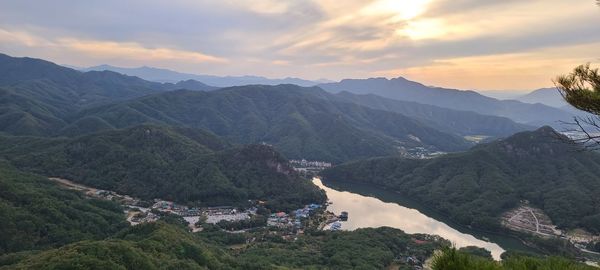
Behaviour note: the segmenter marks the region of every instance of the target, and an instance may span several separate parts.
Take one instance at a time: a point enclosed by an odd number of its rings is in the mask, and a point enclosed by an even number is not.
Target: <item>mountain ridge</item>
[[[253,143],[266,142],[274,145],[290,158],[305,158],[332,161],[336,162],[366,157],[395,154],[400,153],[395,149],[400,146],[410,147],[422,145],[432,145],[446,151],[464,149],[469,146],[463,138],[441,132],[398,113],[376,110],[354,104],[332,101],[327,93],[319,88],[304,88],[293,85],[263,86],[262,84],[227,88],[209,92],[195,92],[183,90],[148,96],[120,104],[99,107],[82,112],[77,118],[82,119],[93,117],[99,118],[117,128],[148,122],[192,127],[206,129],[237,143]]]
[[[144,66],[135,68],[125,68],[105,64],[101,65],[80,69],[84,71],[101,70],[108,70],[128,75],[136,76],[151,81],[173,83],[193,79],[217,87],[225,87],[238,86],[252,84],[263,84],[267,85],[288,84],[295,84],[301,86],[313,86],[323,82],[323,80],[314,81],[291,77],[276,79],[268,78],[260,76],[253,76],[249,75],[241,76],[223,76],[183,73],[167,69]]]
[[[438,87],[429,87],[417,82],[411,81],[401,77],[391,79],[381,78],[359,79],[346,79],[337,83],[319,84],[319,86],[328,91],[334,93],[338,93],[342,91],[346,91],[358,94],[375,94],[384,97],[399,100],[410,101],[458,110],[462,110],[473,111],[481,114],[507,117],[517,122],[532,125],[544,125],[551,124],[556,126],[557,122],[561,120],[570,120],[573,115],[559,109],[540,104],[528,104],[513,100],[499,100],[482,95],[474,91],[453,89]]]

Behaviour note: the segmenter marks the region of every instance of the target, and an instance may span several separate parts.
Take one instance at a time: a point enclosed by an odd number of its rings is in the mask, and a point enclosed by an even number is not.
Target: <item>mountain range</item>
[[[333,93],[345,91],[357,94],[373,94],[387,98],[424,104],[464,111],[471,111],[486,115],[491,115],[509,118],[519,123],[538,126],[549,125],[556,127],[560,127],[562,121],[572,120],[573,116],[579,113],[566,104],[554,88],[542,88],[523,95],[512,93],[505,98],[497,99],[476,92],[428,86],[400,77],[392,79],[379,78],[361,79],[347,79],[337,82],[322,80],[313,81],[296,78],[273,79],[257,76],[217,76],[182,73],[170,70],[151,67],[126,68],[107,65],[79,69],[83,71],[102,71],[107,70],[138,77],[151,81],[176,83],[181,81],[190,80],[200,81],[209,85],[220,87],[240,86],[254,84],[272,85],[283,84],[293,84],[301,86],[318,86]],[[186,87],[181,87],[192,90]]]
[[[461,224],[500,231],[498,215],[526,201],[546,212],[560,228],[584,228],[597,233],[600,226],[599,176],[600,156],[592,152],[581,152],[548,126],[532,131],[540,123],[566,114],[563,110],[540,104],[498,101],[473,92],[429,87],[403,79],[347,80],[307,87],[292,84],[262,85],[283,82],[250,77],[211,78],[217,82],[189,79],[156,81],[109,71],[79,71],[34,58],[16,58],[0,54],[0,269],[300,269],[381,269],[404,267],[404,257],[425,261],[437,249],[451,255],[450,243],[440,237],[420,234],[409,235],[388,227],[333,232],[316,229],[324,216],[316,215],[297,221],[306,228],[301,235],[286,229],[263,227],[272,212],[295,210],[310,203],[325,203],[325,193],[291,167],[288,158],[332,161],[336,166],[321,173],[326,180],[364,182],[398,192],[441,212]],[[229,205],[241,209],[256,205],[256,214],[248,221],[223,221],[211,225],[200,220],[200,232],[192,233],[181,216],[161,213],[158,222],[128,226],[123,211],[127,206],[111,200],[99,200],[59,186],[46,177],[55,177],[144,199],[143,206],[158,198],[197,207]],[[509,252],[503,260],[509,265],[560,265],[571,270],[573,262],[519,257]],[[574,255],[579,251],[557,239],[537,239],[558,254]],[[414,150],[453,152],[433,159],[407,159],[405,153]],[[472,247],[462,251],[491,257],[487,251]],[[478,260],[459,253],[462,263]],[[469,137],[488,138],[485,143],[474,143]],[[308,86],[316,82],[294,81]],[[245,85],[226,87],[228,83]]]
[[[354,95],[347,93],[332,95],[316,87],[306,88],[293,85],[266,86],[254,85],[217,89],[195,81],[184,81],[176,83],[157,83],[109,71],[97,71],[81,72],[38,59],[26,58],[15,58],[4,55],[0,58],[0,69],[9,74],[0,79],[1,99],[0,129],[4,134],[46,136],[73,136],[149,123],[206,129],[235,143],[270,143],[290,158],[306,158],[338,162],[376,156],[399,154],[408,148],[422,146],[444,151],[466,150],[471,144],[461,137],[466,135],[505,136],[531,127],[513,122],[506,118],[487,116],[465,111],[460,112],[428,105],[404,102],[373,96]],[[181,88],[196,90],[174,90]]]
[[[330,82],[326,79],[314,81],[289,77],[281,79],[275,79],[258,76],[220,76],[183,73],[165,69],[144,66],[135,68],[127,68],[108,65],[100,65],[81,69],[81,71],[111,71],[131,76],[135,76],[149,81],[175,83],[180,81],[193,80],[200,81],[209,85],[220,87],[227,87],[254,84],[272,85],[283,84],[293,84],[301,86],[313,86],[325,82]]]
[[[339,83],[322,84],[316,87],[250,85],[221,88],[210,86],[198,81],[190,80],[173,83],[158,83],[109,71],[95,71],[81,72],[39,59],[12,57],[0,54],[0,69],[5,75],[0,78],[0,132],[13,135],[56,136],[76,136],[148,123],[208,130],[234,143],[263,143],[271,144],[289,158],[304,158],[341,162],[369,157],[401,154],[413,147],[424,147],[434,151],[450,152],[468,149],[472,144],[463,138],[467,136],[502,137],[521,131],[533,129],[540,122],[557,121],[569,116],[565,111],[540,104],[529,104],[516,101],[502,101],[482,96],[474,92],[429,87],[400,78],[394,79],[343,80]]]
[[[357,104],[371,108],[380,110],[396,112],[418,120],[423,123],[428,124],[442,131],[463,136],[472,135],[488,135],[494,137],[502,137],[510,135],[520,131],[535,129],[533,126],[517,123],[505,117],[493,116],[480,114],[469,111],[455,110],[430,105],[385,98],[372,94],[359,95],[344,91],[334,95],[339,99],[343,101]]]
[[[348,79],[335,83],[320,84],[319,86],[327,91],[334,93],[345,91],[357,94],[372,94],[391,99],[409,101],[457,110],[470,111],[485,115],[490,115],[506,117],[520,123],[539,126],[544,125],[558,125],[560,121],[567,121],[572,119],[572,114],[560,109],[541,104],[530,104],[521,102],[514,100],[499,100],[482,95],[474,91],[466,91],[460,90],[426,86],[420,83],[408,80],[401,77],[391,79],[381,78],[359,79]]]
[[[78,119],[65,129],[67,133],[75,129],[79,134],[89,122],[96,123],[94,132],[102,128],[120,128],[143,123],[152,123],[205,129],[236,143],[257,143],[264,142],[273,145],[289,158],[306,158],[337,162],[375,156],[399,154],[402,148],[421,146],[431,146],[443,151],[454,151],[469,148],[469,143],[459,136],[442,132],[403,115],[393,112],[377,110],[350,103],[345,103],[329,100],[329,94],[318,88],[304,88],[293,85],[263,86],[257,85],[226,88],[210,92],[201,92],[182,90],[147,96],[118,104],[102,106],[82,111],[77,115]]]

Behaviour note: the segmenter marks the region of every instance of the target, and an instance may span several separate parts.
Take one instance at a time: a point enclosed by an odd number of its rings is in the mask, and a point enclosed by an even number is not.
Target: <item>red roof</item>
[[[413,238],[412,240],[417,244],[425,244],[428,242],[426,241]]]

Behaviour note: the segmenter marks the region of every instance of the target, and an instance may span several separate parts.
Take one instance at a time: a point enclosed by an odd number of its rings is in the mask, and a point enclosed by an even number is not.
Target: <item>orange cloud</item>
[[[533,89],[545,86],[551,86],[554,76],[567,73],[577,65],[588,62],[599,63],[599,58],[589,56],[597,54],[600,43],[542,49],[521,53],[503,54],[445,59],[438,60],[429,65],[399,69],[384,70],[373,72],[372,76],[383,76],[392,77],[403,76],[426,84],[463,89],[502,90],[510,90]]]
[[[118,42],[81,40],[69,38],[59,39],[58,43],[65,47],[75,50],[87,53],[93,56],[108,57],[122,57],[137,60],[173,60],[195,62],[201,62],[224,63],[228,61],[225,59],[197,52],[170,49],[166,48],[146,48],[137,43],[129,42],[124,43]]]

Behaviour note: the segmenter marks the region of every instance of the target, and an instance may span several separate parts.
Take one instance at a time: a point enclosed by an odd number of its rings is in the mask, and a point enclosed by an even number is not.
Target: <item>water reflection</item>
[[[351,230],[359,228],[388,226],[400,229],[408,233],[422,233],[439,235],[449,240],[458,247],[471,246],[476,246],[485,248],[490,251],[495,259],[499,259],[504,250],[498,244],[476,238],[472,235],[460,232],[444,223],[430,217],[415,209],[405,207],[395,203],[390,203],[384,202],[376,198],[361,195],[345,191],[339,191],[326,186],[322,182],[318,177],[313,179],[314,184],[325,190],[329,199],[334,203],[328,206],[328,210],[338,214],[342,211],[349,211],[349,220],[343,223],[342,229]]]

